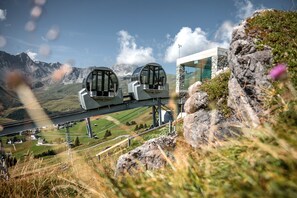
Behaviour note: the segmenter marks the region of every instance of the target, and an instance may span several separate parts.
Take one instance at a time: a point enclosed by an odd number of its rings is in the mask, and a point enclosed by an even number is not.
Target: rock
[[[268,66],[270,66],[272,62],[272,49],[266,46],[261,50],[257,50],[256,45],[257,40],[246,34],[246,30],[248,27],[246,20],[238,26],[234,28],[228,56],[230,69],[231,69],[231,76],[228,83],[229,93],[228,102],[228,106],[232,108],[238,119],[243,122],[248,126],[257,126],[259,123],[259,119],[258,115],[263,112],[262,106],[263,90],[267,89],[270,85],[267,75],[266,76]],[[251,17],[261,14],[264,11],[258,11]]]
[[[184,131],[184,137],[187,143],[188,143],[194,147],[196,147],[200,144],[204,144],[208,142],[208,135],[210,123],[210,117],[208,111],[204,110],[205,109],[200,109],[200,110],[192,114],[188,114],[184,119],[183,127]]]
[[[200,81],[198,81],[193,84],[188,88],[188,92],[189,96],[191,96],[195,94],[195,93],[199,91],[199,89],[202,84]]]
[[[256,127],[260,122],[257,114],[248,101],[248,96],[240,86],[236,78],[231,78],[228,83],[228,85],[229,89],[234,90],[238,90],[236,91],[229,91],[229,93],[228,106],[234,110],[235,116],[241,121],[245,121],[243,122],[247,125],[245,126],[251,126]]]
[[[207,93],[200,91],[195,93],[189,98],[188,99],[185,104],[184,107],[186,113],[189,114],[193,113],[197,111],[202,108],[206,108],[207,106],[208,101],[208,97]]]
[[[125,154],[120,156],[117,162],[116,175],[118,175],[127,173],[132,174],[136,171],[143,169],[147,170],[148,169],[156,169],[164,167],[167,163],[163,155],[159,149],[158,144],[161,148],[171,160],[174,160],[173,156],[171,152],[175,148],[176,144],[176,137],[168,136],[160,136],[162,137],[152,139],[144,143],[142,146],[138,147],[131,151]]]
[[[229,66],[231,71],[231,75],[228,84],[229,95],[228,98],[228,106],[232,109],[233,115],[227,119],[222,116],[221,113],[216,110],[208,111],[207,106],[208,99],[207,94],[203,92],[199,92],[199,88],[200,84],[194,84],[189,89],[190,98],[186,102],[184,107],[187,114],[184,120],[184,135],[186,142],[195,147],[219,140],[225,140],[226,137],[230,137],[241,133],[238,129],[243,125],[250,127],[257,127],[260,123],[258,115],[263,112],[262,106],[263,100],[263,91],[271,86],[271,85],[266,74],[268,66],[270,66],[272,62],[272,51],[270,47],[264,46],[264,48],[260,50],[257,49],[257,39],[254,37],[246,34],[248,26],[247,19],[238,26],[234,28],[228,56]],[[257,11],[252,17],[263,13],[263,11]],[[223,99],[218,99],[217,104],[222,104]]]
[[[184,119],[184,126],[183,124],[184,132],[184,137],[187,143],[194,147],[198,147],[202,145],[207,144],[211,142],[215,142],[217,140],[224,140],[228,137],[232,137],[232,132],[230,131],[229,124],[220,113],[216,110],[209,111],[201,109],[196,112],[192,114],[188,114]]]

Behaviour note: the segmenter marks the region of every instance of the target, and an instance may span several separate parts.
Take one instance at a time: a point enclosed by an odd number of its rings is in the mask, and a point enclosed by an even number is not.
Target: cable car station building
[[[220,47],[210,49],[184,57],[178,58],[176,62],[176,93],[179,93],[181,98],[183,94],[187,93],[188,88],[194,83],[198,81],[202,82],[206,80],[206,79],[210,79],[214,77],[217,71],[221,70],[228,66],[227,57],[228,50]]]

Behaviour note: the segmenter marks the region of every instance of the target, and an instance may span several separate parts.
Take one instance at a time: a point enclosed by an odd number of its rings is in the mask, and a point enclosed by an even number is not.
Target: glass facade
[[[184,85],[183,89],[186,90],[190,87],[189,86],[198,81],[204,82],[206,79],[211,79],[211,78],[212,58],[210,57],[208,58],[202,59],[198,61],[194,61],[191,65],[183,65],[185,69],[184,70]]]

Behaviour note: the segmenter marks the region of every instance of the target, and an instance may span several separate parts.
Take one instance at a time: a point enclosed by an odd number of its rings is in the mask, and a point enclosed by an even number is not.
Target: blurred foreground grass
[[[5,182],[0,182],[0,197],[293,197],[297,197],[297,125],[296,121],[297,103],[294,94],[269,90],[272,101],[267,104],[267,117],[262,125],[255,129],[247,128],[240,128],[242,136],[222,142],[218,142],[204,146],[198,149],[191,148],[183,139],[181,125],[177,126],[178,135],[177,145],[174,155],[173,168],[169,166],[163,169],[153,171],[149,170],[141,172],[132,176],[114,177],[117,157],[121,154],[130,150],[124,147],[115,154],[99,162],[90,151],[80,152],[74,151],[61,153],[50,159],[34,159],[29,154],[23,162],[10,170],[13,177],[17,177]],[[296,86],[296,78],[294,78],[296,67],[296,47],[295,37],[288,34],[289,38],[278,36],[267,37],[267,34],[271,33],[274,26],[286,25],[286,28],[277,28],[276,32],[280,31],[296,33],[296,13],[278,12],[265,14],[262,18],[257,16],[253,21],[249,21],[255,29],[260,31],[259,36],[263,35],[269,40],[260,40],[259,45],[273,43],[275,60],[277,62],[289,60],[288,64],[292,82]],[[140,145],[143,141],[152,137],[156,137],[158,133],[145,137],[132,143],[134,147]],[[275,38],[281,38],[280,42],[276,42]],[[217,89],[212,89],[215,95]],[[139,116],[142,121],[146,118]],[[286,54],[283,50],[289,50]],[[121,117],[113,117],[119,120]],[[288,44],[291,38],[292,42]]]
[[[162,196],[167,197],[297,197],[297,147],[289,142],[296,138],[296,131],[287,135],[285,139],[267,124],[257,129],[242,129],[243,136],[227,141],[205,146],[195,150],[189,147],[184,141],[181,134],[178,138],[174,164],[175,170],[168,166],[164,169],[159,170],[142,172],[133,176],[128,176],[121,178],[117,178],[113,175],[118,155],[114,155],[99,162],[96,158],[90,156],[86,153],[80,154],[74,151],[69,156],[66,152],[55,157],[60,158],[58,166],[50,166],[39,173],[0,183],[0,196],[11,197],[34,197],[38,196],[61,197],[156,197]],[[42,167],[42,160],[28,159],[26,166],[38,168]],[[180,125],[177,130],[182,133]]]

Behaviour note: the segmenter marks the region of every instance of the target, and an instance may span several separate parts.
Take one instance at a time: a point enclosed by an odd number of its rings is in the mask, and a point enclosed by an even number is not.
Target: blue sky
[[[0,0],[0,50],[13,54],[17,54],[21,52],[27,52],[33,59],[48,62],[54,62],[69,63],[77,67],[98,66],[111,66],[115,64],[134,64],[141,65],[153,61],[162,64],[168,73],[175,73],[175,61],[178,56],[178,44],[182,45],[180,50],[181,56],[187,55],[217,46],[228,47],[233,27],[246,17],[251,15],[255,9],[272,8],[284,10],[296,10],[296,0],[188,0],[85,0]]]

